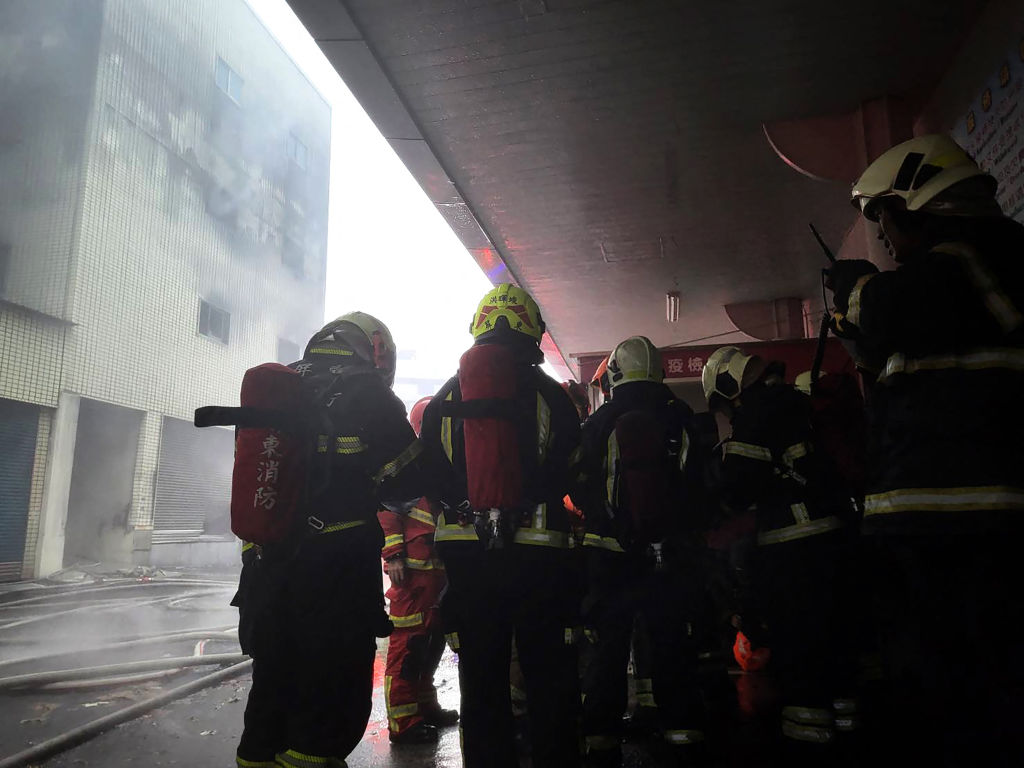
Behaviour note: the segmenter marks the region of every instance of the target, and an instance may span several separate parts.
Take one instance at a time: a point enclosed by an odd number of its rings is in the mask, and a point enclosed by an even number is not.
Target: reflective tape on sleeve
[[[673,730],[664,730],[663,737],[667,743],[675,745],[683,745],[699,743],[704,741],[704,734],[702,730],[684,729],[677,729]]]
[[[404,535],[400,533],[398,534],[390,534],[385,537],[384,545],[384,549],[400,545],[404,543]]]
[[[422,612],[418,612],[410,615],[402,616],[391,615],[390,618],[396,628],[410,628],[423,625],[424,621]]]
[[[866,285],[877,273],[864,275],[857,280],[848,298],[848,309],[845,318],[846,322],[854,326],[859,326],[861,320],[860,316],[861,312],[861,295],[863,290]]]
[[[414,507],[408,514],[409,518],[425,524],[432,526],[436,525],[434,517],[427,511]]]
[[[422,445],[419,440],[415,440],[404,450],[399,455],[379,469],[373,477],[374,484],[378,484],[387,478],[397,476],[403,468],[414,461],[422,451]]]
[[[800,539],[838,529],[843,526],[841,520],[835,515],[806,522],[758,533],[757,542],[759,546],[778,544]]]

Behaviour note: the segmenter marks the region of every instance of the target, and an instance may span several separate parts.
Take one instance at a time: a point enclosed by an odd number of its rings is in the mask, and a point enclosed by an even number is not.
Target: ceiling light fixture
[[[666,293],[666,318],[668,322],[677,322],[679,318],[680,300],[680,295],[678,291],[671,291]]]

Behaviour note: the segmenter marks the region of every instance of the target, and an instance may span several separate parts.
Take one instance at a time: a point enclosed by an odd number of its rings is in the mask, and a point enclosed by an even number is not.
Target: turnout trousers
[[[577,594],[570,576],[568,554],[563,550],[517,545],[485,553],[476,541],[439,547],[448,575],[448,587],[442,600],[442,612],[450,643],[458,655],[461,693],[461,733],[464,768],[518,768],[509,678],[513,633],[526,691],[533,766],[537,768],[572,768],[579,765],[578,713],[580,705],[574,625]]]
[[[379,562],[381,536],[379,527],[374,523],[328,534],[312,535],[304,539],[293,556],[282,560],[262,559],[251,578],[249,593],[255,606],[252,685],[245,710],[243,735],[237,750],[237,764],[246,768],[278,765],[293,768],[340,765],[362,737],[370,716],[374,658],[376,650],[375,629],[380,626],[383,611]]]
[[[933,766],[1018,766],[1024,758],[1024,673],[1020,662],[1024,657],[1024,601],[1020,600],[1024,582],[1020,572],[1020,531],[1002,534],[954,535],[874,535],[865,537],[869,554],[867,578],[871,593],[871,608],[885,677],[880,695],[867,715],[877,710],[878,749],[894,761]]]
[[[588,619],[588,657],[583,679],[583,728],[588,759],[595,764],[619,765],[621,761],[622,718],[627,708],[628,690],[627,673],[634,623],[638,618],[646,630],[652,688],[650,695],[645,693],[637,680],[638,705],[657,705],[656,723],[671,754],[682,759],[696,750],[703,752],[705,712],[698,672],[698,654],[703,642],[705,593],[696,568],[690,573],[676,567],[663,571],[642,569],[634,562],[616,563],[618,573],[609,574],[611,584]]]
[[[812,754],[835,739],[835,701],[839,684],[846,676],[839,667],[846,654],[841,650],[843,606],[836,603],[841,594],[846,540],[843,531],[833,531],[791,541],[758,546],[751,554],[751,587],[754,594],[752,622],[744,621],[744,630],[756,645],[769,647],[771,651],[770,671],[777,686],[781,707],[782,743],[792,750],[798,744],[805,744]]]
[[[395,628],[390,636],[385,669],[384,691],[390,732],[400,733],[423,721],[425,716],[440,709],[433,680],[445,644],[439,609],[440,595],[446,580],[444,570],[407,570],[406,580],[401,587],[392,585],[386,595],[390,602],[390,616]]]

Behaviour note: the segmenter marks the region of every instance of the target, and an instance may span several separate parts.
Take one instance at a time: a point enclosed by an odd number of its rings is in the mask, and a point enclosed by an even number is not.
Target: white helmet
[[[759,379],[764,372],[766,366],[763,360],[755,355],[747,355],[736,346],[727,346],[718,349],[708,358],[702,372],[702,384],[706,399],[710,402],[713,396],[717,395],[727,400],[733,400],[747,387]]]
[[[619,343],[609,357],[607,367],[611,392],[618,386],[627,383],[639,381],[662,382],[664,377],[660,352],[649,339],[643,336],[633,336]]]
[[[928,212],[947,215],[971,215],[977,213],[979,200],[990,203],[988,213],[994,213],[991,209],[996,189],[996,180],[983,171],[958,144],[945,134],[934,134],[917,137],[892,147],[870,164],[853,186],[851,194],[852,201],[870,221],[878,221],[880,214],[880,200],[899,198],[908,211],[918,211],[927,205]],[[965,207],[963,201],[940,202],[934,199],[954,185],[971,178],[979,179],[970,204]]]

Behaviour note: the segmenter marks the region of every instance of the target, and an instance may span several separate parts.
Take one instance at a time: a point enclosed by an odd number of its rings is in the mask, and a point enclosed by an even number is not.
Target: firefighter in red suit
[[[395,744],[416,744],[437,742],[438,728],[457,724],[458,712],[440,708],[433,678],[445,646],[444,634],[439,617],[439,599],[446,582],[443,565],[434,549],[435,513],[425,497],[406,515],[384,510],[377,514],[385,536],[382,556],[392,585],[386,594],[390,604],[390,616],[395,628],[389,640],[384,682],[390,741]],[[410,412],[410,423],[419,435],[424,410],[431,398],[427,397],[416,402]]]

